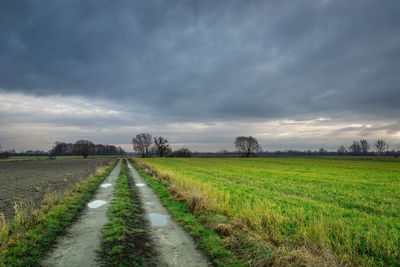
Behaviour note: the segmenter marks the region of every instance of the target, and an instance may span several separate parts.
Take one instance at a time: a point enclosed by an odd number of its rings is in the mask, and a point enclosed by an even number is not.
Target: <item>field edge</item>
[[[273,256],[273,252],[270,246],[266,246],[264,242],[259,242],[255,237],[248,234],[240,229],[241,225],[236,225],[223,215],[213,212],[210,210],[196,211],[195,202],[201,205],[202,200],[188,196],[182,198],[183,191],[181,191],[172,183],[154,175],[136,159],[130,159],[133,166],[156,193],[160,198],[163,204],[171,213],[176,222],[183,227],[212,261],[215,266],[260,266],[271,265],[271,260]]]

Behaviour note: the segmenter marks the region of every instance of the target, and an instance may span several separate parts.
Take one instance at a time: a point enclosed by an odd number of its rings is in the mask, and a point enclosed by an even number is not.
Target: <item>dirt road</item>
[[[151,266],[210,266],[211,264],[201,251],[197,249],[195,243],[190,237],[173,219],[165,207],[163,207],[159,198],[127,160],[128,169],[134,181],[137,193],[142,203],[145,217],[149,224],[149,233],[155,254],[151,259],[147,259],[147,263]],[[97,256],[96,250],[101,248],[101,229],[108,220],[106,213],[109,205],[113,198],[113,190],[121,168],[121,161],[117,166],[110,174],[100,187],[99,190],[83,211],[81,217],[67,230],[67,234],[58,241],[54,249],[49,252],[47,257],[40,263],[44,266],[98,266],[101,264],[96,260]],[[131,242],[141,242],[137,240],[131,240]]]
[[[101,230],[108,221],[108,218],[106,214],[108,206],[112,200],[113,196],[114,185],[117,179],[121,169],[121,160],[118,164],[101,185],[99,189],[87,206],[82,212],[80,219],[67,230],[67,234],[58,241],[54,249],[50,251],[41,264],[45,266],[99,266],[99,264],[96,260],[97,256],[96,250],[101,248],[102,235]]]
[[[143,204],[143,208],[145,212],[145,217],[147,218],[150,225],[150,235],[154,244],[157,255],[155,261],[157,266],[207,266],[211,265],[201,251],[198,250],[194,242],[190,237],[173,219],[161,202],[159,198],[134,168],[127,161],[128,169],[133,177],[137,189],[136,189]]]

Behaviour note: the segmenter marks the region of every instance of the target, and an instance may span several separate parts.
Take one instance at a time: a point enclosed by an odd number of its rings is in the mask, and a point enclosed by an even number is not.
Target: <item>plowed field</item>
[[[87,178],[97,170],[103,166],[107,165],[114,159],[106,158],[97,158],[93,159],[50,160],[33,161],[0,162],[0,213],[4,214],[7,220],[11,219],[14,213],[13,208],[14,203],[22,200],[29,201],[33,206],[37,207],[43,199],[46,193],[51,192],[63,193],[69,190],[77,183],[82,181]]]

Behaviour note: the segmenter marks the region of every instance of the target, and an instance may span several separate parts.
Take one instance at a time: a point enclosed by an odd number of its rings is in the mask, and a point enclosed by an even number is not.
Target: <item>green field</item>
[[[400,160],[393,158],[358,158],[323,157],[319,158],[254,158],[250,159],[238,158],[229,159],[201,158],[184,159],[170,158],[154,158],[140,159],[143,163],[157,170],[160,175],[168,176],[175,184],[188,191],[200,193],[209,199],[214,210],[233,220],[240,220],[263,240],[272,244],[277,248],[284,247],[295,250],[301,247],[325,257],[330,254],[340,263],[355,265],[397,265],[400,261]]]

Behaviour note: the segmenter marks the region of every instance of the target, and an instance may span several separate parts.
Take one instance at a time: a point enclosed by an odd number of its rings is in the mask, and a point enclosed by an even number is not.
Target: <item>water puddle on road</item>
[[[156,227],[160,227],[164,226],[168,224],[168,220],[166,215],[161,214],[157,213],[149,213],[149,217],[151,225]]]
[[[143,203],[146,205],[152,205],[153,203],[154,202],[148,201]]]
[[[136,183],[135,185],[138,187],[142,187],[146,185],[143,183]]]
[[[99,185],[103,188],[107,188],[112,186],[113,185],[109,183],[106,183]]]
[[[88,207],[91,208],[98,208],[102,206],[107,203],[106,201],[102,200],[96,200],[94,201],[93,201],[89,203],[88,202]]]
[[[131,169],[133,168],[129,162],[128,163],[128,168]]]

